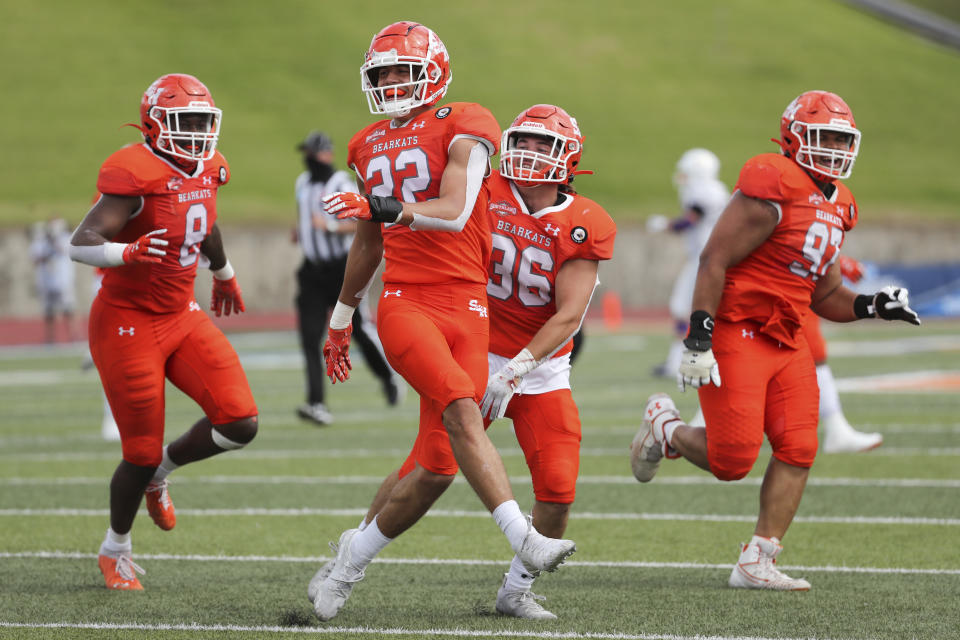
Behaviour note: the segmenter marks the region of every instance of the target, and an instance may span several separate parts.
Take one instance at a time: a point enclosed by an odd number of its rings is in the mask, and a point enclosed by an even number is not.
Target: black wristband
[[[396,198],[391,196],[381,196],[369,195],[367,197],[369,202],[372,221],[383,223],[394,223],[398,221],[402,213],[402,202]]]
[[[853,310],[855,315],[858,319],[871,318],[876,317],[876,313],[874,305],[874,296],[860,294],[854,299]]]
[[[692,313],[690,319],[690,325],[688,335],[683,342],[687,348],[696,351],[706,351],[712,348],[712,335],[714,327],[714,320],[707,311],[697,310]]]

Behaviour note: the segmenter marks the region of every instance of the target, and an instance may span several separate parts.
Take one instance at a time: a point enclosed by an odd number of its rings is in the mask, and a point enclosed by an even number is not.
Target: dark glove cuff
[[[402,213],[403,206],[401,201],[394,197],[390,196],[381,196],[369,195],[368,198],[372,221],[383,223],[394,223],[398,221]]]
[[[706,351],[712,347],[712,335],[714,327],[714,321],[710,314],[701,310],[692,312],[690,319],[690,325],[688,335],[683,342],[685,346],[689,349],[697,351]]]
[[[854,300],[853,310],[855,315],[858,319],[871,318],[876,317],[876,311],[874,307],[874,297],[869,295],[858,295]]]

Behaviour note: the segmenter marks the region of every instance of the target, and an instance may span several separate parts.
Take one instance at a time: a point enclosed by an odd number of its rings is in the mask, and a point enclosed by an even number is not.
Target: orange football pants
[[[479,402],[485,389],[488,375],[487,354],[489,335],[489,323],[485,284],[461,282],[448,284],[386,284],[378,304],[378,331],[388,362],[420,396],[420,412],[419,431],[410,456],[401,468],[400,477],[404,477],[417,464],[434,473],[453,476],[458,469],[442,419],[442,412],[455,400],[469,397]]]
[[[799,349],[790,349],[759,332],[760,325],[752,322],[718,322],[714,333],[713,350],[719,366],[723,386],[706,385],[699,389],[699,398],[706,422],[707,452],[711,472],[720,480],[737,480],[747,475],[758,457],[765,433],[771,444],[774,457],[785,463],[806,468],[812,466],[816,454],[819,395],[815,369],[808,345],[801,335]]]
[[[803,319],[803,331],[810,349],[815,364],[821,364],[826,362],[827,358],[826,342],[822,334],[820,317],[815,314],[812,310],[808,310]]]
[[[157,466],[161,462],[164,432],[165,377],[201,406],[205,414],[215,426],[258,415],[257,409],[243,369],[231,344],[196,302],[192,302],[181,311],[162,314],[111,305],[98,296],[91,307],[89,326],[90,351],[101,377],[102,384],[120,431],[123,459],[139,466]]]
[[[513,421],[515,434],[524,453],[527,465],[531,473],[534,495],[538,501],[571,505],[575,499],[581,437],[581,424],[578,411],[570,389],[561,389],[541,394],[514,395],[509,402],[505,415]]]

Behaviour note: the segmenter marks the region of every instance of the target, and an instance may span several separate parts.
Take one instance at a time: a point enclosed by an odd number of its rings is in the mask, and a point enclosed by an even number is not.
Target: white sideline
[[[225,632],[279,633],[330,634],[353,634],[406,635],[410,636],[489,638],[493,637],[563,639],[618,640],[775,640],[767,637],[743,636],[690,636],[655,634],[588,633],[570,632],[546,632],[491,630],[392,628],[358,627],[330,627],[326,626],[306,627],[223,625],[177,624],[105,623],[21,623],[0,621],[0,628],[24,628],[117,630]],[[810,637],[800,638],[779,638],[779,640],[818,640]]]
[[[236,485],[329,485],[374,484],[378,486],[383,482],[383,476],[263,476],[203,475],[193,476],[179,475],[171,482],[177,485],[208,485],[213,484]],[[888,478],[809,478],[806,486],[830,487],[909,488],[960,488],[960,479]],[[33,477],[12,476],[0,479],[0,486],[52,486],[85,485],[99,486],[109,481],[107,477],[98,476],[37,478]],[[747,478],[732,482],[722,482],[708,475],[702,474],[693,476],[657,477],[657,485],[698,486],[703,485],[718,486],[722,485],[761,486],[762,478]],[[637,481],[631,476],[588,476],[579,476],[577,485],[636,485]],[[530,485],[530,475],[509,477],[511,485]],[[460,474],[454,480],[454,484],[466,484],[466,479]]]
[[[237,556],[190,554],[138,554],[137,560],[183,561],[200,562],[270,562],[319,564],[332,559],[327,556],[271,556],[253,555]],[[797,571],[836,573],[926,575],[960,575],[960,569],[932,569],[893,567],[868,567],[783,565],[779,568]],[[731,569],[734,564],[714,563],[622,561],[564,561],[564,567],[600,567],[618,569]],[[381,564],[414,565],[497,566],[503,566],[506,560],[419,558],[378,558],[372,562]],[[22,552],[0,552],[0,558],[59,559],[94,559],[98,557],[96,553],[62,551],[26,551]]]
[[[353,517],[365,515],[369,508],[358,508],[330,509],[307,508],[177,509],[177,514],[198,517],[246,516],[269,517],[305,517],[320,516]],[[580,520],[673,521],[708,522],[739,522],[752,523],[756,521],[756,515],[660,513],[619,513],[577,512],[573,518]],[[960,518],[928,518],[881,516],[877,517],[860,516],[846,517],[806,516],[794,518],[794,522],[803,523],[848,524],[861,525],[866,524],[960,526]],[[0,510],[0,517],[20,517],[41,516],[64,517],[109,517],[109,509],[77,509],[71,508],[25,509],[9,508]],[[425,517],[480,518],[489,518],[490,514],[485,511],[450,510],[435,509],[428,512]]]

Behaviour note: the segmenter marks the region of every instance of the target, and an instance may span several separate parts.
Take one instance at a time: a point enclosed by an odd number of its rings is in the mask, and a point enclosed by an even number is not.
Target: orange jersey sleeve
[[[789,158],[775,154],[763,154],[748,161],[742,169],[736,188],[745,195],[769,201],[778,209],[780,219],[772,234],[744,260],[727,270],[723,294],[717,313],[717,318],[733,322],[747,320],[760,323],[764,333],[790,347],[795,347],[805,311],[809,306],[816,283],[837,259],[846,232],[856,226],[857,208],[851,193],[843,184],[837,183],[829,198],[804,171]]]
[[[425,112],[400,127],[393,127],[390,120],[377,122],[363,129],[351,139],[348,148],[348,163],[361,179],[368,194],[395,197],[405,202],[420,202],[438,197],[450,147],[457,140],[465,137],[480,140],[490,156],[497,152],[500,131],[498,124],[488,110],[474,103],[452,103]],[[482,188],[472,212],[462,232],[414,230],[402,225],[383,225],[385,261],[383,282],[423,284],[463,281],[486,283],[486,264],[490,249],[490,237],[486,213],[486,193]]]
[[[495,172],[487,182],[490,194],[488,207],[493,241],[487,290],[490,313],[490,352],[510,358],[526,346],[536,333],[557,310],[554,295],[557,274],[567,261],[576,259],[605,260],[612,258],[616,229],[615,224],[605,210],[592,200],[578,195],[566,195],[561,203],[531,215],[509,180]],[[562,355],[571,351],[570,341],[554,354]]]
[[[111,304],[162,313],[181,309],[193,300],[193,290],[200,245],[216,222],[216,196],[219,186],[229,181],[229,167],[218,151],[212,159],[201,164],[193,174],[186,174],[178,166],[156,154],[145,144],[126,146],[112,155],[103,164],[97,182],[98,191],[105,194],[142,197],[143,205],[112,240],[116,242],[133,242],[144,234],[159,229],[167,229],[163,238],[168,241],[167,252],[159,264],[132,264],[107,269],[100,295]]]

